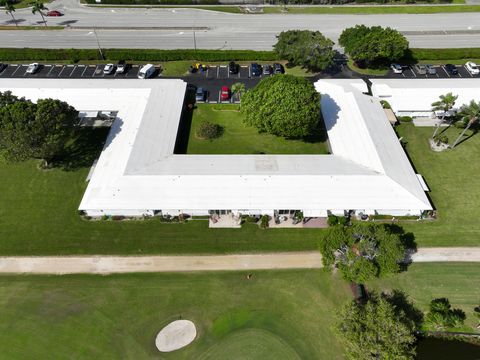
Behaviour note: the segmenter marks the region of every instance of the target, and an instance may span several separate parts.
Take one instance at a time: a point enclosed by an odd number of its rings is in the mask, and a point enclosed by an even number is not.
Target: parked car
[[[435,75],[437,73],[436,68],[432,65],[428,65],[430,64],[424,66],[426,66],[427,73],[430,75]]]
[[[414,68],[417,73],[417,74],[422,75],[426,75],[427,73],[427,69],[425,65],[421,64],[417,64],[413,66],[415,67]]]
[[[124,61],[126,60],[120,60],[117,65],[116,68],[116,73],[118,74],[122,74],[126,72],[127,72],[127,70],[128,64]]]
[[[251,76],[260,76],[262,72],[261,66],[260,65],[256,63],[252,63],[250,66],[250,70]]]
[[[263,75],[271,75],[273,72],[273,70],[271,66],[267,64],[263,65]]]
[[[54,17],[63,16],[63,14],[59,11],[55,10],[51,10],[47,12],[46,15],[50,17]]]
[[[238,74],[239,70],[239,65],[237,64],[233,61],[230,61],[228,65],[229,74]]]
[[[155,71],[155,66],[152,64],[145,64],[140,70],[138,74],[138,78],[142,79],[146,79],[152,77]]]
[[[7,68],[7,64],[1,63],[0,64],[0,73]]]
[[[206,92],[202,87],[198,87],[196,90],[195,97],[197,102],[200,101],[205,101],[206,99]]]
[[[230,98],[230,89],[226,86],[222,86],[220,94],[220,100],[223,101],[228,101]]]
[[[390,65],[390,67],[395,74],[402,74],[403,70],[401,65],[394,63]]]
[[[106,64],[103,69],[103,73],[107,75],[109,75],[113,73],[115,69],[115,68],[114,64],[108,63],[110,64]]]
[[[26,71],[26,73],[30,74],[34,74],[38,71],[40,66],[39,63],[33,63],[29,65]]]
[[[273,66],[273,73],[276,74],[283,74],[284,72],[284,68],[282,64],[278,63],[274,63]]]
[[[480,74],[480,70],[479,66],[475,63],[470,61],[465,64],[466,69],[470,72],[471,75],[476,75]]]
[[[458,75],[458,70],[456,66],[452,64],[446,64],[445,67],[444,67],[447,72],[452,75]]]

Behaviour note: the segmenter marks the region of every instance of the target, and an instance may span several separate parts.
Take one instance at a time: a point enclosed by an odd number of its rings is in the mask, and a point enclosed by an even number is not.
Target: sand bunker
[[[195,339],[196,335],[196,328],[193,322],[186,320],[178,320],[169,324],[161,330],[158,334],[156,338],[155,344],[159,351],[164,352],[170,352],[184,347],[191,343]]]

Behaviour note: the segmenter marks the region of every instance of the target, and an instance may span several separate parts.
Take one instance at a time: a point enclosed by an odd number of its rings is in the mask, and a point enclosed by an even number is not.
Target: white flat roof
[[[48,97],[60,99],[69,103],[79,110],[114,110],[118,113],[79,208],[83,210],[139,210],[174,209],[185,210],[234,209],[279,209],[328,210],[332,209],[423,210],[432,209],[428,199],[377,99],[361,93],[367,90],[362,80],[319,80],[315,86],[322,94],[322,111],[333,155],[178,155],[173,153],[186,87],[185,81],[174,79],[126,80],[94,79],[1,79],[0,91],[11,90],[14,94],[35,100]]]
[[[419,79],[415,79],[371,79],[372,85],[372,95],[381,99],[388,101],[392,108],[396,112],[420,112],[431,111],[431,103],[438,101],[439,96],[451,92],[458,97],[456,104],[456,109],[474,99],[478,99],[480,94],[480,78]]]

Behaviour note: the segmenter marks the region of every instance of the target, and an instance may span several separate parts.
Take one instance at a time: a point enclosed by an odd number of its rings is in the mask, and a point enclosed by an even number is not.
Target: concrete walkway
[[[200,256],[101,256],[25,257],[0,257],[0,273],[61,274],[90,273],[97,274],[147,272],[171,272],[253,270],[270,269],[295,269],[322,268],[320,252],[299,252],[256,254],[216,255]],[[417,262],[480,262],[480,247],[473,248],[422,248],[412,256],[412,261]]]

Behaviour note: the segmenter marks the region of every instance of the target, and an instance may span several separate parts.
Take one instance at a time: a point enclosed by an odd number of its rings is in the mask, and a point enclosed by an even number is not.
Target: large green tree
[[[3,6],[6,13],[10,15],[12,18],[16,26],[18,27],[18,24],[16,19],[14,15],[13,15],[16,9],[14,5],[13,1],[9,0],[1,0],[0,2],[0,6]]]
[[[44,159],[48,163],[57,156],[61,155],[67,143],[73,136],[78,120],[78,112],[72,107],[66,103],[58,100],[48,99],[38,100],[37,105],[23,98],[19,99],[9,92],[0,93],[0,149],[9,161],[20,161],[31,157]]]
[[[277,75],[263,79],[255,88],[246,92],[242,98],[241,110],[244,115],[244,120],[246,124],[254,126],[260,131],[290,138],[299,138],[313,135],[318,128],[320,117],[320,95],[316,90],[312,83],[305,79],[288,75]]]
[[[54,99],[40,99],[37,103],[37,107],[33,126],[34,152],[34,156],[38,158],[44,159],[47,163],[54,159],[54,157],[62,154],[69,140],[73,137],[78,121],[78,112],[71,106],[65,102]]]
[[[391,62],[396,61],[403,57],[409,45],[405,37],[399,32],[391,28],[383,28],[379,26],[368,27],[364,25],[357,25],[354,27],[348,28],[343,31],[339,38],[339,43],[344,49],[347,54],[359,65],[370,67],[376,67],[383,66]]]
[[[38,12],[41,15],[43,23],[44,23],[45,27],[47,26],[47,21],[46,23],[45,18],[43,12],[44,11],[48,10],[47,6],[46,8],[42,1],[36,0],[31,3],[32,9],[32,13],[35,14]]]
[[[33,120],[35,116],[36,109],[36,105],[29,101],[14,101],[3,106],[0,106],[0,149],[9,161],[21,161],[33,156],[33,144],[34,140],[33,131]]]
[[[393,304],[385,297],[372,294],[366,303],[352,301],[343,306],[338,315],[338,321],[336,329],[345,344],[345,351],[347,359],[356,360],[405,360],[414,359],[416,339],[414,335],[415,327],[415,322],[407,316],[403,310]]]
[[[288,30],[280,33],[277,37],[277,42],[274,46],[274,50],[279,58],[288,60],[291,64],[301,66],[313,70],[324,70],[333,63],[334,53],[333,46],[335,42],[325,37],[320,31],[298,30]]]
[[[335,226],[330,229],[320,243],[320,249],[324,265],[328,271],[328,269],[338,268],[346,280],[359,283],[363,283],[372,278],[382,276],[389,273],[395,273],[400,271],[400,264],[405,258],[405,251],[406,249],[401,237],[398,233],[390,231],[388,227],[384,225],[372,224],[362,224],[358,223],[348,227],[342,226]]]

